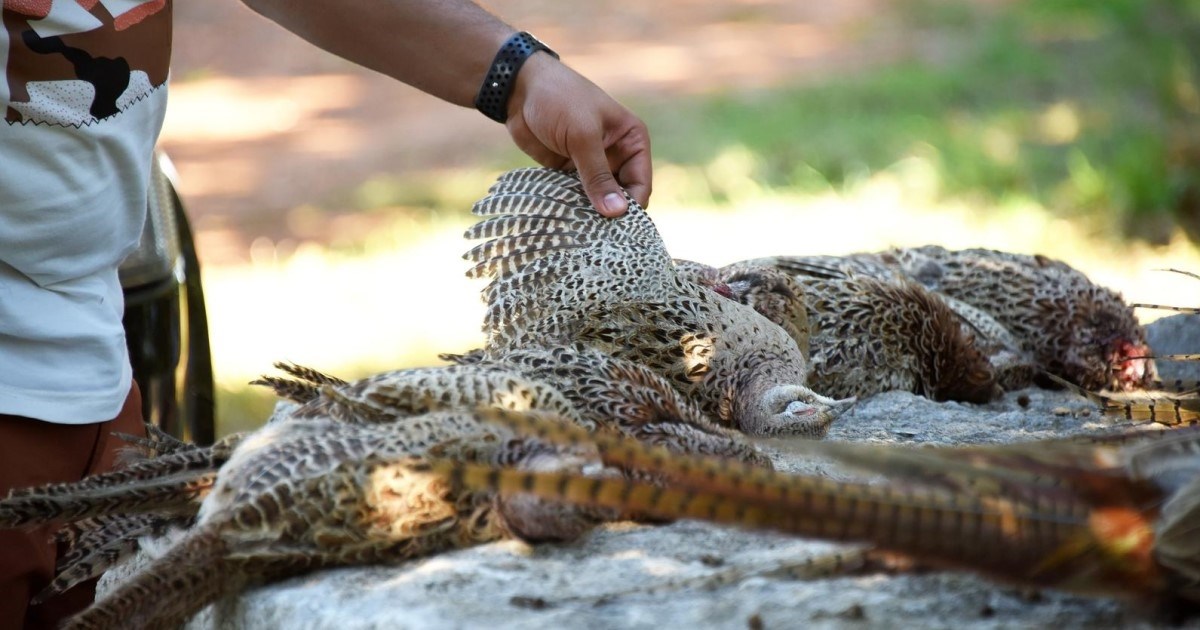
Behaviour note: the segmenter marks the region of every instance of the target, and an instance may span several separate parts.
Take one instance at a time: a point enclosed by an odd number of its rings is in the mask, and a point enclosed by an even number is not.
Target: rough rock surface
[[[452,552],[396,566],[339,569],[310,574],[249,591],[211,606],[193,620],[189,628],[435,628],[480,627],[536,629],[578,628],[901,627],[942,628],[1082,627],[1168,628],[1150,612],[1109,599],[1021,590],[962,573],[886,574],[801,580],[765,575],[773,567],[845,549],[831,544],[686,521],[666,525],[611,524],[572,544],[530,546],[510,541]],[[835,424],[827,439],[940,444],[1011,442],[1071,434],[1107,425],[1089,402],[1070,393],[1033,389],[1012,393],[989,405],[937,403],[903,392],[885,393],[861,402]],[[1150,329],[1152,347],[1195,353],[1200,327],[1168,317]],[[830,464],[790,452],[784,440],[765,442],[782,471],[837,474]],[[719,585],[697,585],[695,579],[743,569],[748,575]],[[123,568],[104,577],[108,583],[129,569]]]
[[[1200,315],[1188,314],[1178,314],[1157,320],[1146,327],[1147,341],[1155,354],[1188,354],[1200,353]],[[1166,380],[1182,379],[1187,380],[1200,380],[1200,361],[1157,361],[1160,377]]]

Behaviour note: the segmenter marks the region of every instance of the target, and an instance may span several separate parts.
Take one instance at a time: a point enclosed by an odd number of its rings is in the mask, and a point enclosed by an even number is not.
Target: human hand
[[[506,126],[516,145],[543,166],[567,170],[578,169],[587,197],[602,215],[612,217],[625,214],[627,203],[619,188],[624,187],[641,206],[646,207],[652,188],[652,166],[648,130],[640,119],[597,86],[548,54],[535,53],[522,67],[510,98]]]

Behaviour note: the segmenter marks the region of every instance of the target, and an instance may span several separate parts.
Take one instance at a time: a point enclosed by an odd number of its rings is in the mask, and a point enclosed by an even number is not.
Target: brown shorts
[[[55,424],[16,416],[0,415],[0,497],[6,497],[11,489],[52,483],[77,481],[88,475],[112,470],[117,452],[125,445],[112,432],[145,435],[142,418],[140,393],[135,382],[119,415],[108,422],[80,425]],[[62,619],[86,607],[94,598],[94,581],[82,584],[38,606],[28,606],[28,601],[50,582],[53,577],[58,548],[53,541],[54,524],[35,528],[0,529],[0,630],[23,628],[53,628]]]

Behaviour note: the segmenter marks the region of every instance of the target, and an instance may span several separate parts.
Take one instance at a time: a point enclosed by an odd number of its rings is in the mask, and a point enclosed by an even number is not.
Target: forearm
[[[455,104],[471,107],[497,51],[516,30],[469,0],[243,0],[251,8],[321,48]],[[594,84],[548,55],[537,52],[520,70],[507,103],[506,127],[518,146],[541,164],[559,169],[577,168],[591,203],[610,217],[622,214],[627,208],[619,183],[643,206],[650,196],[652,177],[649,135],[643,122]]]
[[[496,51],[515,30],[472,2],[465,0],[362,0],[355,2],[340,0],[243,0],[247,6],[321,48],[354,62],[390,76],[449,102],[470,107]]]

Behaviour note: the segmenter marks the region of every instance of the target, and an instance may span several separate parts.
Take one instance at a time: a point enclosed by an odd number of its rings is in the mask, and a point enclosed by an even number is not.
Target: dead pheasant
[[[148,615],[146,623],[185,618],[211,599],[253,583],[321,566],[399,560],[435,550],[513,535],[531,539],[575,537],[599,515],[522,498],[500,503],[496,517],[484,497],[466,499],[425,490],[388,509],[387,518],[371,511],[369,483],[382,465],[389,475],[407,475],[404,462],[429,455],[537,468],[581,465],[576,449],[541,448],[477,419],[486,409],[548,414],[575,424],[586,432],[623,434],[680,452],[710,453],[768,467],[771,463],[738,433],[716,425],[658,376],[644,368],[587,348],[556,347],[515,350],[506,364],[488,363],[393,371],[350,383],[299,366],[279,364],[292,378],[265,377],[261,382],[297,403],[258,433],[227,438],[209,449],[179,444],[147,444],[163,453],[117,472],[70,484],[19,492],[0,502],[0,528],[37,521],[85,519],[64,529],[73,545],[55,582],[38,601],[100,572],[137,550],[139,537],[159,535],[170,526],[190,526],[184,540],[168,555],[81,619],[81,628],[127,614]],[[138,609],[139,592],[160,580],[193,580],[198,601],[171,600],[157,612]],[[222,584],[207,584],[211,576],[182,571],[184,562],[225,575]],[[622,469],[608,472],[655,479],[654,471]],[[398,519],[412,526],[399,534],[380,521]],[[288,548],[286,561],[277,557],[279,546]],[[352,521],[349,513],[371,522]]]
[[[476,264],[468,276],[493,278],[483,293],[488,308],[483,328],[487,336],[486,357],[496,358],[515,348],[576,341],[646,366],[662,376],[709,415],[734,428],[753,434],[794,434],[821,437],[848,402],[821,397],[806,386],[807,367],[800,347],[788,333],[746,306],[724,299],[691,281],[679,277],[653,223],[635,202],[620,219],[604,219],[593,211],[576,176],[548,169],[523,169],[504,174],[472,211],[487,218],[467,231],[467,238],[489,239],[464,256]]]
[[[712,290],[720,295],[750,307],[785,330],[794,340],[807,360],[810,355],[810,342],[811,324],[807,307],[805,287],[789,274],[769,266],[743,265],[732,266],[720,269],[693,261],[674,259],[674,267],[679,276]]]
[[[813,389],[835,397],[864,397],[884,391],[899,390],[914,392],[936,400],[952,400],[982,403],[998,397],[1002,393],[989,360],[975,345],[974,336],[967,333],[962,321],[939,297],[914,282],[898,279],[889,281],[861,275],[836,272],[830,277],[797,276],[791,279],[796,297],[792,302],[777,297],[773,300],[755,299],[750,292],[762,283],[760,278],[790,274],[774,259],[757,259],[715,269],[691,262],[682,263],[679,270],[723,295],[751,306],[776,323],[809,326],[810,366],[808,383]],[[798,301],[801,317],[786,308]]]
[[[1050,258],[981,249],[951,251],[934,245],[916,248],[898,248],[875,254],[857,254],[843,258],[843,268],[880,277],[905,276],[940,294],[986,312],[1015,337],[1032,356],[1039,369],[1057,375],[1092,391],[1112,387],[1126,390],[1140,388],[1153,381],[1156,375],[1144,334],[1132,310],[1117,293],[1091,282],[1085,275],[1064,263]],[[801,267],[810,260],[824,267],[831,262],[828,256],[814,260],[803,257],[780,257]]]
[[[677,453],[705,453],[770,467],[770,460],[750,443],[742,433],[718,425],[656,373],[641,365],[611,356],[593,348],[577,344],[572,346],[528,347],[509,351],[498,361],[487,360],[481,355],[450,358],[467,366],[484,367],[492,366],[517,373],[534,382],[544,383],[563,395],[578,416],[577,424],[591,431],[613,431],[649,444],[661,445]]]
[[[440,476],[420,471],[416,465],[431,454],[455,461],[511,466],[531,470],[569,470],[578,475],[584,466],[598,468],[593,451],[542,444],[480,421],[475,412],[442,411],[382,424],[355,424],[325,419],[273,423],[246,437],[220,472],[192,527],[147,566],[69,622],[67,628],[166,627],[177,625],[212,601],[250,585],[324,567],[400,561],[433,552],[513,536],[536,540],[575,538],[593,525],[601,511],[573,508],[526,497],[496,499],[488,493],[460,492],[450,488]]]
[[[1177,379],[1167,382],[1155,380],[1145,384],[1147,388],[1137,391],[1119,392],[1093,391],[1085,389],[1052,375],[1045,375],[1051,379],[1096,403],[1106,415],[1128,421],[1141,422],[1148,421],[1170,426],[1195,424],[1200,423],[1200,383],[1193,380]],[[1200,354],[1185,352],[1181,353],[1155,354],[1152,358],[1157,361],[1200,361]],[[1132,303],[1131,308],[1144,308],[1170,310],[1194,316],[1200,309],[1192,307],[1182,307]],[[1171,269],[1169,271],[1200,279],[1195,273]]]
[[[475,407],[490,405],[517,407],[529,405],[571,413],[574,409],[555,390],[522,378],[519,374],[484,368],[440,368],[432,371],[410,370],[349,384],[297,366],[281,366],[296,379],[264,379],[272,386],[305,404],[277,418],[268,429],[250,436],[230,436],[212,447],[172,446],[166,454],[130,464],[126,469],[71,484],[15,492],[0,504],[0,528],[34,522],[83,519],[64,528],[64,537],[73,543],[52,586],[38,596],[38,602],[84,579],[92,577],[137,549],[139,537],[161,533],[169,526],[193,526],[204,500],[210,506],[214,487],[237,485],[238,465],[251,469],[261,463],[249,458],[230,468],[230,457],[245,440],[279,439],[281,456],[318,457],[327,464],[341,454],[324,450],[328,445],[320,443],[320,431],[304,427],[315,423],[328,433],[332,444],[337,444],[344,427],[390,427],[402,422],[400,446],[412,446],[414,456],[434,446],[439,452],[470,453],[480,449],[499,449],[492,431],[443,436],[438,420],[442,415],[458,413],[468,423]],[[301,505],[330,499],[317,481],[309,480],[315,487],[277,490]],[[539,531],[542,514],[532,504],[529,523],[517,522],[514,528],[525,526],[532,535]],[[268,579],[270,575],[243,574],[229,573],[229,588],[238,589],[238,579]],[[164,615],[188,615],[196,606],[177,602],[183,612],[166,605]],[[261,471],[261,479],[272,479],[275,462]],[[457,404],[460,410],[429,413],[430,408],[451,408]],[[356,438],[353,445],[370,450],[373,446]],[[117,610],[137,601],[120,602],[118,593]],[[291,435],[310,436],[294,442]],[[321,551],[309,549],[318,561]],[[200,608],[207,601],[200,590]],[[280,509],[272,503],[264,510]],[[411,518],[421,519],[418,509]]]
[[[828,442],[806,443],[804,451],[831,457],[886,475],[883,484],[843,482],[820,477],[793,476],[697,456],[674,456],[636,442],[604,436],[587,436],[572,426],[532,418],[501,418],[508,427],[562,444],[594,443],[602,460],[611,465],[649,465],[673,482],[664,487],[623,479],[518,471],[440,461],[430,462],[429,469],[447,475],[453,487],[495,491],[503,496],[529,494],[550,500],[676,518],[688,517],[833,540],[864,542],[938,566],[976,571],[1006,582],[1200,609],[1200,430],[1182,430],[1153,437],[1122,436],[1089,444],[1068,440],[989,447],[922,449]]]

